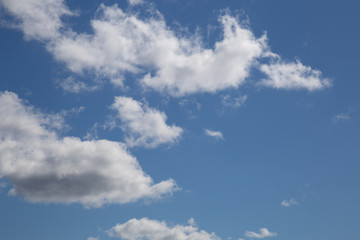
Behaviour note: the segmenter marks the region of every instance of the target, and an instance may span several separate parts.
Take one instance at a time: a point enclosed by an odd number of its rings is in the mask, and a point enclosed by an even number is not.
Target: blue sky
[[[0,239],[139,240],[287,239],[296,240],[327,239],[355,239],[359,236],[360,212],[360,146],[358,57],[360,53],[359,4],[356,0],[324,1],[246,0],[242,1],[188,0],[71,1],[53,0],[0,0]]]

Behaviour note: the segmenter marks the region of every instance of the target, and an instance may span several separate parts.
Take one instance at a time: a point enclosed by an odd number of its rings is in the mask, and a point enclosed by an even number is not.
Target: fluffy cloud
[[[163,113],[131,98],[125,97],[116,97],[114,102],[111,107],[113,109],[117,111],[116,117],[121,120],[121,127],[127,135],[125,140],[127,145],[131,147],[138,146],[142,146],[150,148],[154,148],[161,144],[175,142],[181,135],[183,131],[181,128],[174,125],[169,126],[166,123],[167,116]]]
[[[222,132],[218,131],[214,131],[209,129],[204,129],[204,133],[208,136],[218,139],[224,139],[223,136]]]
[[[60,36],[59,30],[63,25],[61,20],[61,16],[66,15],[73,15],[73,14],[64,3],[64,0],[0,0],[0,6],[2,5],[17,21],[16,27],[21,29],[27,39],[48,40],[56,38]]]
[[[281,206],[284,207],[289,207],[294,205],[298,205],[299,204],[295,199],[291,198],[290,200],[284,200],[281,202]]]
[[[132,219],[122,224],[118,224],[109,230],[108,231],[109,236],[116,237],[126,240],[169,240],[167,239],[176,240],[221,240],[213,233],[209,233],[203,230],[199,230],[194,224],[193,220],[189,220],[189,225],[186,226],[182,225],[169,226],[164,222],[150,219],[146,218],[140,219]]]
[[[96,76],[96,82],[100,82],[103,78],[108,79],[114,84],[122,87],[124,80],[124,75],[130,73],[137,77],[143,87],[148,88],[177,97],[202,92],[208,92],[212,93],[229,88],[237,88],[248,78],[250,70],[256,66],[267,77],[260,82],[261,85],[279,89],[305,89],[311,91],[321,89],[330,86],[330,81],[322,76],[321,72],[304,65],[300,61],[292,62],[283,62],[279,56],[269,50],[266,35],[256,39],[251,30],[239,23],[236,18],[226,14],[218,17],[223,30],[222,38],[214,44],[214,48],[205,48],[201,38],[191,36],[173,31],[167,26],[161,14],[150,7],[148,13],[152,16],[144,17],[130,10],[125,12],[116,5],[110,6],[101,5],[97,13],[97,17],[91,21],[93,33],[78,33],[65,26],[61,20],[61,16],[74,14],[64,5],[64,0],[0,0],[3,6],[20,21],[18,27],[22,29],[27,38],[46,40],[46,48],[53,54],[55,59],[65,64],[69,70],[80,75],[90,73],[91,76]],[[86,89],[85,85],[68,81],[63,84],[65,90],[76,92]],[[142,0],[129,0],[130,5],[140,4]],[[274,56],[278,61],[272,62]],[[264,64],[259,64],[260,58]]]
[[[308,66],[305,66],[299,61],[287,63],[280,61],[279,62],[270,64],[265,64],[261,65],[260,70],[268,77],[259,83],[269,87],[280,89],[306,89],[312,91],[322,89],[331,85],[330,80],[322,77],[321,71],[315,70]]]
[[[13,186],[9,193],[13,195],[19,195],[31,202],[80,203],[87,207],[98,207],[107,203],[129,203],[144,198],[158,198],[165,194],[170,193],[176,189],[175,182],[171,179],[154,184],[150,176],[144,173],[136,160],[127,150],[124,144],[105,140],[83,141],[79,138],[69,137],[60,138],[51,128],[53,124],[52,118],[40,113],[20,100],[15,93],[8,92],[0,93],[0,115],[2,119],[0,123],[0,178],[6,177]]]
[[[277,236],[277,233],[271,232],[266,228],[260,228],[259,231],[259,233],[254,232],[250,231],[247,231],[245,234],[246,237],[252,238],[256,238],[260,239],[264,238],[269,237]]]

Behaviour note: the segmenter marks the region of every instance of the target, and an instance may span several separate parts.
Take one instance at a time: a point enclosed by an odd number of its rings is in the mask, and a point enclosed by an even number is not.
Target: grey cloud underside
[[[177,189],[175,182],[171,179],[154,184],[150,176],[143,172],[136,159],[127,150],[123,143],[101,140],[84,141],[74,137],[67,137],[61,138],[45,124],[50,124],[47,115],[40,113],[33,108],[24,104],[14,93],[5,92],[0,94],[0,115],[3,119],[0,123],[0,178],[5,176],[13,186],[9,193],[13,195],[19,195],[32,202],[80,203],[87,207],[98,207],[108,203],[127,203],[136,201],[140,199],[156,199],[161,197],[165,194],[170,194]]]
[[[89,72],[96,75],[98,79],[103,78],[109,79],[114,85],[123,85],[124,75],[128,73],[134,74],[143,87],[168,94],[176,97],[203,92],[215,92],[229,88],[236,88],[242,85],[249,76],[250,70],[256,68],[265,75],[264,79],[259,81],[258,85],[279,89],[305,89],[310,91],[322,89],[329,87],[331,83],[328,79],[323,77],[321,72],[304,65],[300,61],[288,62],[283,61],[279,55],[272,53],[267,43],[266,35],[259,38],[255,37],[251,30],[237,21],[235,17],[226,14],[218,17],[223,30],[222,39],[215,43],[214,48],[204,48],[205,43],[198,37],[181,36],[167,26],[161,14],[152,8],[153,16],[142,18],[131,10],[126,12],[114,5],[110,6],[100,5],[96,18],[90,22],[93,29],[93,34],[79,33],[75,32],[61,21],[61,17],[65,15],[74,15],[68,8],[62,0],[55,0],[27,1],[22,7],[23,0],[1,0],[1,4],[15,17],[20,20],[19,28],[24,32],[26,38],[44,41],[47,49],[58,61],[64,63],[69,70],[79,75],[83,75]],[[60,84],[65,90],[75,92],[89,89],[83,84],[77,84],[71,81],[71,84]],[[134,4],[144,1],[129,1]],[[258,64],[260,59],[264,64]],[[71,90],[71,85],[77,89]]]

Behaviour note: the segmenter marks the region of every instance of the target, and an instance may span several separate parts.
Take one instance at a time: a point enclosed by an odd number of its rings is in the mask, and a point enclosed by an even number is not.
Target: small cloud
[[[87,240],[99,240],[99,238],[97,237],[88,237]]]
[[[59,79],[57,82],[60,87],[65,91],[73,93],[88,92],[90,92],[98,90],[100,87],[97,85],[90,86],[85,83],[84,82],[75,80],[73,77],[69,77],[61,81]]]
[[[290,200],[284,200],[281,202],[281,206],[284,207],[289,207],[294,205],[298,205],[299,204],[295,199],[291,198]]]
[[[0,182],[0,193],[1,193],[3,188],[7,187],[7,183],[5,182]]]
[[[341,113],[336,115],[332,118],[332,122],[335,123],[342,121],[347,121],[351,119],[350,115],[350,111],[349,111],[345,113]]]
[[[222,104],[223,106],[228,107],[238,108],[244,105],[247,99],[247,95],[240,96],[231,98],[230,95],[226,95],[222,97]]]
[[[144,0],[128,0],[128,3],[131,5],[137,5],[145,3],[144,2]]]
[[[209,129],[204,129],[204,133],[208,136],[213,137],[213,138],[223,140],[224,138],[222,132],[218,131],[214,131]]]
[[[250,231],[246,231],[245,236],[251,238],[255,238],[260,239],[268,237],[272,237],[277,236],[277,233],[273,232],[271,232],[266,228],[260,228],[259,231],[259,233],[254,232]]]

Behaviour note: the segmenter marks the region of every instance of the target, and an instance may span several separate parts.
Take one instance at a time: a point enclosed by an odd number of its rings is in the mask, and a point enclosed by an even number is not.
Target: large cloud
[[[15,26],[21,29],[27,39],[46,40],[54,39],[60,36],[59,30],[63,25],[61,18],[64,15],[73,15],[73,14],[64,3],[64,0],[0,0],[0,5],[4,6],[6,10],[12,14],[16,18],[17,22]]]
[[[209,233],[203,230],[199,230],[193,223],[192,219],[189,220],[190,225],[185,226],[183,225],[168,226],[165,222],[145,218],[139,219],[132,219],[122,224],[118,224],[109,230],[108,229],[108,234],[113,237],[118,237],[125,240],[187,240],[221,240],[213,233]]]
[[[53,118],[40,113],[33,108],[24,104],[13,92],[0,93],[0,114],[1,118],[0,125],[0,177],[6,177],[13,186],[9,194],[24,196],[29,202],[80,203],[88,207],[97,207],[107,203],[128,203],[144,198],[158,198],[165,194],[170,193],[176,189],[175,182],[171,179],[154,184],[150,176],[144,173],[136,160],[126,149],[125,144],[104,140],[83,141],[79,138],[71,137],[59,138],[56,132],[50,129],[54,124]],[[55,126],[59,126],[57,120]]]
[[[125,97],[116,97],[114,102],[111,107],[113,109],[117,111],[116,118],[121,120],[120,126],[127,135],[126,140],[127,145],[131,147],[136,146],[142,146],[150,148],[154,148],[161,144],[168,143],[172,143],[180,137],[183,131],[181,128],[174,125],[169,126],[166,123],[167,116],[163,113],[131,98]]]
[[[78,33],[65,26],[61,20],[62,16],[72,14],[64,4],[63,0],[0,0],[3,6],[20,21],[19,27],[23,30],[26,37],[41,40],[46,40],[46,46],[56,59],[66,65],[69,70],[80,75],[88,73],[94,74],[98,81],[103,78],[108,79],[115,85],[123,85],[125,73],[131,73],[138,78],[141,84],[145,87],[177,97],[200,92],[209,92],[213,93],[228,88],[237,88],[246,81],[252,68],[257,68],[267,77],[259,83],[272,88],[287,89],[305,89],[310,91],[324,88],[330,85],[329,79],[323,78],[321,72],[303,64],[299,61],[285,63],[280,58],[274,62],[270,59],[278,55],[271,52],[266,40],[266,34],[257,39],[250,29],[239,23],[236,18],[226,14],[218,18],[224,32],[221,40],[217,41],[213,48],[205,48],[203,43],[199,37],[192,37],[172,31],[166,24],[163,16],[151,7],[148,12],[152,12],[151,16],[145,17],[130,10],[125,12],[116,5],[110,6],[101,5],[97,13],[97,17],[91,21],[93,33]],[[70,84],[59,84],[74,92],[87,88],[81,87],[86,85],[73,83],[74,90],[69,89]],[[133,0],[129,3],[139,3],[143,1]],[[258,63],[261,58],[262,64]]]

